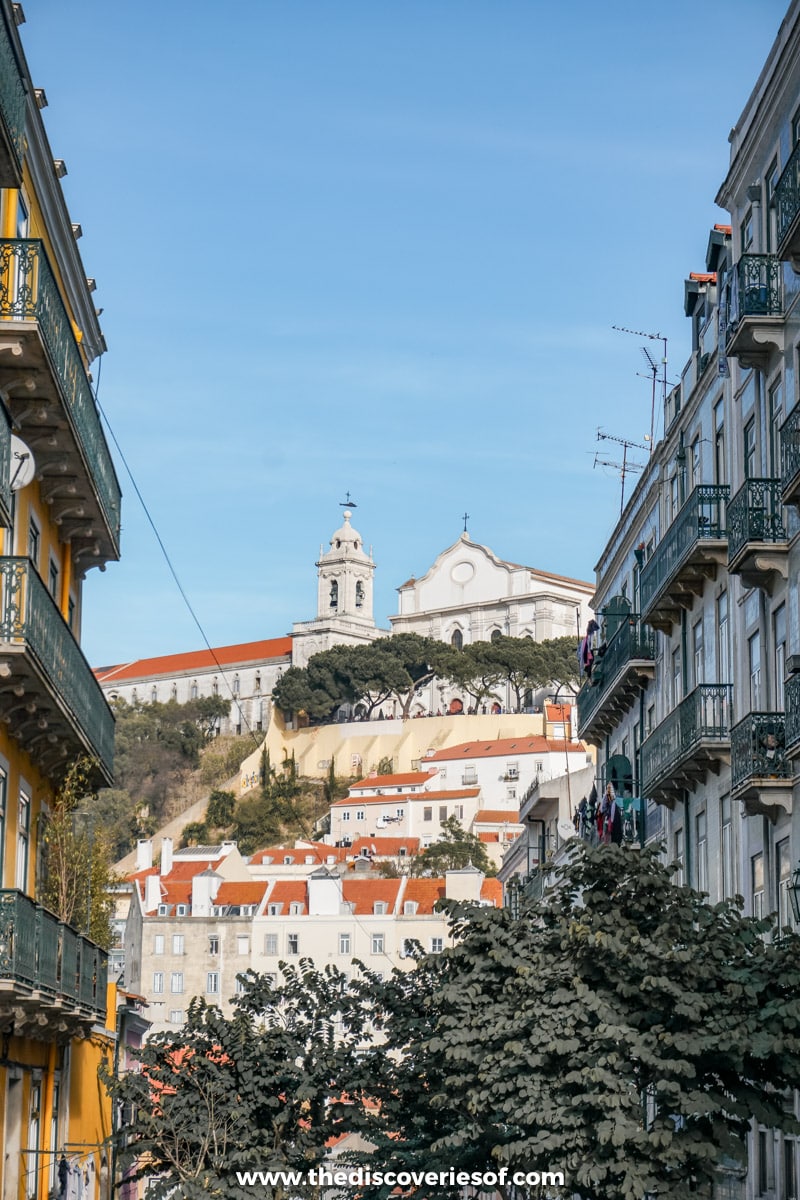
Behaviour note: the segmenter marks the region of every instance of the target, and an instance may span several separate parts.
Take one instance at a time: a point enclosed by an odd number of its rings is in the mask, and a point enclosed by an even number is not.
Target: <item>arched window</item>
[[[456,629],[451,636],[451,645],[455,648],[459,650],[463,648],[463,636],[460,630]]]
[[[215,697],[219,695],[219,686],[217,677],[215,676],[212,682],[212,693]]]
[[[338,608],[338,582],[333,579],[330,589],[330,608]]]
[[[362,608],[364,603],[364,584],[360,581],[356,581],[355,598],[355,602],[356,608]]]
[[[234,677],[233,682],[232,690],[234,695],[237,696],[240,694],[240,678],[237,673]]]
[[[199,694],[197,681],[193,680],[191,685],[190,694],[190,699],[197,699]]]
[[[490,642],[494,643],[498,642],[502,636],[502,632],[498,629],[494,629],[491,633],[490,638]]]
[[[157,688],[154,684],[151,689],[151,696],[150,694],[151,703],[155,703],[157,700]]]
[[[177,684],[173,682],[171,689],[171,700],[177,701],[178,691]]]

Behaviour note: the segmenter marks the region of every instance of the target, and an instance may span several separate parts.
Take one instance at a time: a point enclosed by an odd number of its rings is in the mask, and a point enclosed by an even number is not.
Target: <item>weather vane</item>
[[[351,500],[349,489],[346,494],[346,500],[343,502],[339,502],[339,506],[345,508],[353,508],[357,507],[357,503]]]

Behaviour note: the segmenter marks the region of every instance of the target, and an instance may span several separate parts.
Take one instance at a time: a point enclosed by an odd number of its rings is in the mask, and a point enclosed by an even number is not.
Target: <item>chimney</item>
[[[163,837],[161,843],[161,850],[160,873],[163,877],[169,875],[172,869],[173,861],[173,838]]]
[[[152,840],[138,840],[136,846],[136,872],[149,869],[153,865]]]
[[[470,864],[466,868],[455,870],[448,870],[445,874],[446,884],[445,893],[447,900],[477,902],[481,899],[481,890],[484,879],[484,873]]]
[[[157,875],[148,875],[145,880],[144,908],[145,912],[153,912],[157,910],[158,906],[161,902],[161,892],[160,877]]]
[[[342,881],[340,877],[323,867],[309,875],[307,883],[308,909],[309,915],[337,915],[341,912],[342,900]]]
[[[223,881],[222,877],[210,868],[209,868],[193,877],[192,882],[191,909],[192,916],[211,916],[211,908]]]

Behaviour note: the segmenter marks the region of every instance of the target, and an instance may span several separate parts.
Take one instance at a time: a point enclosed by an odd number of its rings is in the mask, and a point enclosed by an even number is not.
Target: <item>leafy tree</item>
[[[455,947],[420,974],[417,987],[396,999],[395,1020],[386,1022],[390,1045],[401,1061],[382,1099],[395,1126],[394,1141],[410,1161],[431,1162],[444,1155],[463,1163],[482,1159],[517,1170],[541,1163],[565,1171],[570,1194],[585,1200],[638,1200],[647,1195],[686,1200],[711,1197],[720,1160],[746,1161],[745,1140],[751,1118],[771,1128],[797,1131],[798,1123],[784,1111],[783,1094],[800,1080],[800,938],[788,934],[776,939],[772,922],[745,918],[734,900],[709,906],[698,892],[674,884],[655,851],[575,847],[573,859],[560,872],[560,886],[516,918],[509,911],[460,906],[454,910]]]
[[[195,821],[187,824],[182,831],[181,842],[181,846],[185,847],[208,844],[209,840],[209,828],[205,821]]]
[[[570,636],[543,641],[541,644],[547,656],[546,672],[548,676],[547,682],[568,687],[576,694],[580,685],[580,673],[577,656],[576,639]]]
[[[54,801],[52,811],[44,827],[43,839],[45,852],[43,877],[39,890],[39,901],[62,920],[106,949],[111,945],[114,899],[110,889],[118,881],[111,868],[111,846],[101,824],[97,820],[88,786],[91,763],[81,758],[72,764]]]
[[[233,792],[224,790],[215,789],[210,793],[205,816],[205,824],[210,828],[227,828],[233,820],[236,798]]]
[[[456,870],[472,865],[489,877],[497,874],[496,868],[489,858],[484,844],[472,833],[465,831],[454,815],[442,822],[440,838],[410,859],[410,873],[416,876],[422,875],[436,877],[442,877],[447,870]]]
[[[472,698],[476,712],[482,702],[494,698],[494,691],[499,683],[504,677],[504,669],[492,642],[478,642],[466,644],[461,650],[450,654],[447,661],[447,678]]]
[[[156,1035],[134,1054],[140,1069],[115,1079],[107,1070],[103,1077],[116,1102],[130,1105],[135,1116],[122,1135],[122,1165],[132,1164],[136,1177],[150,1179],[148,1195],[158,1200],[177,1195],[192,1200],[252,1200],[253,1187],[239,1184],[236,1173],[256,1168],[307,1170],[324,1161],[327,1140],[366,1124],[370,1120],[359,1105],[343,1101],[345,1089],[353,1102],[360,1098],[354,1084],[359,1047],[366,1041],[370,1013],[367,996],[349,985],[345,976],[331,967],[320,973],[305,959],[296,967],[283,966],[284,977],[280,987],[250,973],[230,1020],[201,1000],[191,1002],[186,1023],[179,1031]],[[272,1193],[280,1200],[282,1188]]]
[[[517,710],[521,710],[524,706],[525,693],[529,690],[535,692],[551,683],[549,642],[536,642],[528,638],[501,637],[491,644],[499,670],[502,672],[501,678],[509,684],[514,694]]]

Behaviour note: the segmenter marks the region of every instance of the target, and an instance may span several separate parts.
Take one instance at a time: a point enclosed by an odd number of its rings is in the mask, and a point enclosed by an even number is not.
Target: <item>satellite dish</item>
[[[31,483],[34,478],[36,469],[34,457],[28,446],[17,435],[12,435],[11,440],[10,485],[13,492],[19,491]]]
[[[558,821],[557,827],[559,835],[564,841],[576,836],[576,831],[572,821],[566,818]]]

